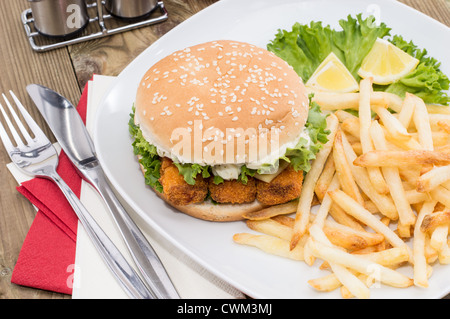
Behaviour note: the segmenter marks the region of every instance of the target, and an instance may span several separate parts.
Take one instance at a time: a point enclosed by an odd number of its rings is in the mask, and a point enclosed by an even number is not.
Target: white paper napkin
[[[161,236],[155,232],[145,223],[124,203],[125,207],[142,231],[159,256],[165,267],[181,298],[203,299],[228,298],[246,298],[242,293],[219,278],[209,272]],[[78,228],[74,276],[73,299],[123,299],[128,297],[112,275],[92,244],[80,223]],[[134,265],[117,228],[105,205],[95,190],[88,184],[83,181],[81,189],[81,200],[88,210],[111,239],[132,265]],[[92,124],[99,104],[103,96],[115,77],[96,75],[88,84],[88,101],[86,125],[89,132],[92,132]],[[8,168],[19,183],[29,178],[18,171],[14,165],[8,164]]]

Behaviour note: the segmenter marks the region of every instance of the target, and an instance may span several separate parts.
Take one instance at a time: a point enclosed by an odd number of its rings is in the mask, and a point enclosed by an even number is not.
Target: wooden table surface
[[[0,92],[13,90],[26,106],[33,105],[24,87],[30,83],[38,83],[52,88],[65,96],[76,105],[87,82],[94,73],[99,74],[116,76],[137,56],[157,39],[177,25],[209,5],[213,4],[217,0],[163,0],[169,14],[169,20],[159,24],[43,53],[35,53],[30,47],[20,20],[20,13],[29,7],[27,0],[2,0],[0,4]],[[35,210],[25,198],[16,191],[16,182],[5,166],[10,160],[2,144],[0,150],[0,299],[23,299],[70,298],[70,296],[11,284],[10,279],[23,242],[35,215]],[[401,1],[443,23],[450,27],[450,0],[403,0]],[[28,107],[31,115],[51,138],[55,141],[50,131],[35,107]]]

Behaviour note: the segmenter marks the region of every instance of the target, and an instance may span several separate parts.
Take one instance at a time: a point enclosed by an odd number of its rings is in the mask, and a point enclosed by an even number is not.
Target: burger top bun
[[[165,57],[151,67],[143,77],[138,88],[135,103],[135,122],[139,124],[145,139],[156,146],[160,155],[169,157],[181,163],[194,163],[210,165],[223,164],[243,164],[268,163],[273,160],[274,151],[279,151],[281,157],[286,148],[295,146],[299,139],[307,118],[309,104],[306,89],[301,79],[286,62],[269,51],[251,44],[226,40],[220,40],[200,44],[177,51]],[[273,149],[256,154],[253,146],[262,138],[266,138],[268,147]]]

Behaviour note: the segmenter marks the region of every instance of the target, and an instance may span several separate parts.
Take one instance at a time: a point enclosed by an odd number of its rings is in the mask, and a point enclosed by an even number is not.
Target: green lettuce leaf
[[[211,176],[210,170],[210,166],[203,166],[199,164],[188,164],[190,163],[184,164],[177,163],[173,162],[178,169],[181,175],[183,175],[185,181],[190,185],[195,185],[195,181],[196,177],[200,174],[203,178],[207,178]]]
[[[134,117],[135,109],[133,105],[132,113],[130,115],[130,119],[128,124],[130,133],[134,140],[132,144],[134,153],[136,155],[140,155],[139,163],[142,165],[145,171],[144,175],[146,184],[150,186],[158,191],[162,193],[163,192],[163,188],[159,181],[160,175],[161,160],[157,153],[157,150],[155,146],[146,141],[139,126],[135,125],[134,121]]]
[[[249,169],[246,165],[242,165],[244,166],[241,166],[241,172],[238,178],[238,180],[242,182],[245,186],[248,182],[248,177],[253,177],[257,172],[257,170],[251,169]]]
[[[328,140],[328,136],[330,132],[327,128],[326,116],[322,113],[318,104],[314,102],[311,102],[307,121],[305,127],[310,139],[310,144],[308,147],[308,140],[302,137],[294,148],[288,149],[286,153],[282,158],[290,163],[296,171],[303,171],[306,173],[311,169],[311,161],[315,159],[316,155]]]

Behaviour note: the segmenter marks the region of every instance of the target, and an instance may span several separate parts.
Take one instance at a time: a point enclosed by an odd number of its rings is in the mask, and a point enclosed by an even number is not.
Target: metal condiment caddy
[[[162,1],[158,1],[154,9],[146,16],[135,19],[122,18],[116,15],[110,14],[105,7],[105,0],[86,0],[86,7],[89,18],[89,22],[76,33],[65,36],[49,36],[39,32],[35,24],[35,19],[31,8],[22,12],[21,17],[26,35],[33,50],[37,52],[43,52],[86,41],[111,35],[163,22],[167,20],[168,14],[166,9]]]

